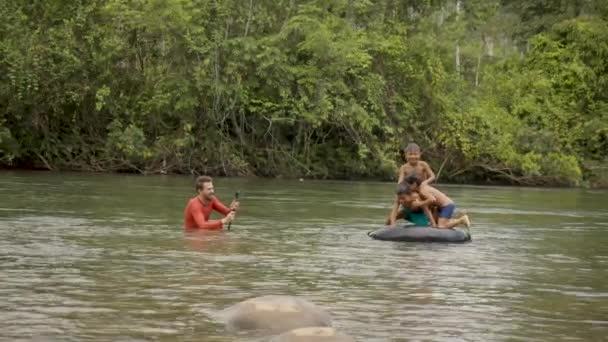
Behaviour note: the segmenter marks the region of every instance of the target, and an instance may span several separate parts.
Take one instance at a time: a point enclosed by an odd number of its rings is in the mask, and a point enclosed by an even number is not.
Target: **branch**
[[[442,171],[450,156],[449,155],[445,157],[437,173],[436,177],[435,182],[438,182],[439,179]]]
[[[268,152],[274,152],[281,153],[287,156],[291,159],[297,164],[301,167],[306,170],[307,174],[307,175],[311,173],[311,170],[305,165],[299,161],[290,154],[284,151],[280,150],[273,149],[269,148],[264,148],[262,149]]]
[[[47,168],[49,170],[54,171],[54,169],[42,155],[38,152],[36,152],[36,155],[40,158]]]

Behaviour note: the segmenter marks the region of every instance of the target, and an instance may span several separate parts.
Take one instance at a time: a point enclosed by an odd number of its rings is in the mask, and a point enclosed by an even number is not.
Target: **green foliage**
[[[131,124],[123,128],[122,122],[115,120],[108,126],[107,147],[108,152],[125,158],[127,161],[137,163],[151,156],[146,146],[145,137],[143,130],[135,125]]]
[[[9,0],[0,3],[0,150],[0,164],[8,165],[104,171],[167,172],[330,178],[372,177],[390,179],[401,161],[396,151],[403,142],[417,141],[435,170],[442,169],[441,181],[491,180],[530,184],[603,184],[608,150],[608,5],[598,0],[557,1],[535,0],[524,2],[507,0],[417,1],[277,0],[273,1],[145,0],[42,1],[32,2]]]
[[[0,163],[4,163],[10,165],[14,159],[18,156],[19,150],[20,149],[19,144],[13,136],[8,128],[3,126],[4,122],[0,122]]]

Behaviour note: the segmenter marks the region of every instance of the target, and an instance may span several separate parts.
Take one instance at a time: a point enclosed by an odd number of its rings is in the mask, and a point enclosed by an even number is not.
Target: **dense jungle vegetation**
[[[401,161],[399,147],[415,140],[442,182],[494,182],[534,185],[608,185],[608,0],[129,0],[4,0],[0,2],[0,166],[110,172],[172,173],[330,178],[392,179]]]

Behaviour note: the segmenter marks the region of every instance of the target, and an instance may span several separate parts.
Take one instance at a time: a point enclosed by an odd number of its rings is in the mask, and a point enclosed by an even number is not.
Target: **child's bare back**
[[[456,219],[452,219],[452,216],[456,207],[455,203],[446,195],[444,193],[433,187],[423,183],[415,176],[408,176],[406,182],[412,189],[414,191],[418,191],[424,199],[422,200],[416,200],[411,204],[416,207],[435,205],[438,207],[438,212],[437,227],[449,229],[461,224],[470,227],[471,223],[469,218],[466,214]]]
[[[422,196],[427,199],[430,198],[434,198],[433,204],[434,204],[440,207],[444,207],[454,203],[449,197],[437,189],[429,185],[421,184],[419,191]]]

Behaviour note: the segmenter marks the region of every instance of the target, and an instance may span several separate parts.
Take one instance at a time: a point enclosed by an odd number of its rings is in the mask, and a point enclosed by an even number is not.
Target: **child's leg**
[[[449,229],[457,226],[461,224],[467,226],[465,227],[470,227],[470,222],[468,216],[464,215],[457,219],[450,219],[440,218],[438,224],[438,228],[440,228]]]
[[[464,221],[464,225],[468,228],[470,228],[471,224],[470,218],[469,218],[468,214],[464,214],[462,217]]]
[[[431,212],[433,216],[436,223],[437,223],[439,219],[439,215],[438,213],[439,211],[437,206],[433,206],[431,209]]]
[[[462,222],[468,229],[471,225],[470,216],[469,218],[468,214],[466,210],[463,210],[463,211],[456,213],[454,219],[461,219],[465,222]]]
[[[466,224],[464,216],[457,219],[453,219],[451,218],[454,212],[455,208],[455,204],[451,203],[443,207],[440,207],[438,211],[438,228],[443,228],[447,229],[452,228],[460,224]]]
[[[427,217],[429,223],[431,227],[436,227],[437,225],[437,221],[435,216],[434,215],[433,211],[430,210],[428,206],[424,206],[423,209],[424,212]]]

